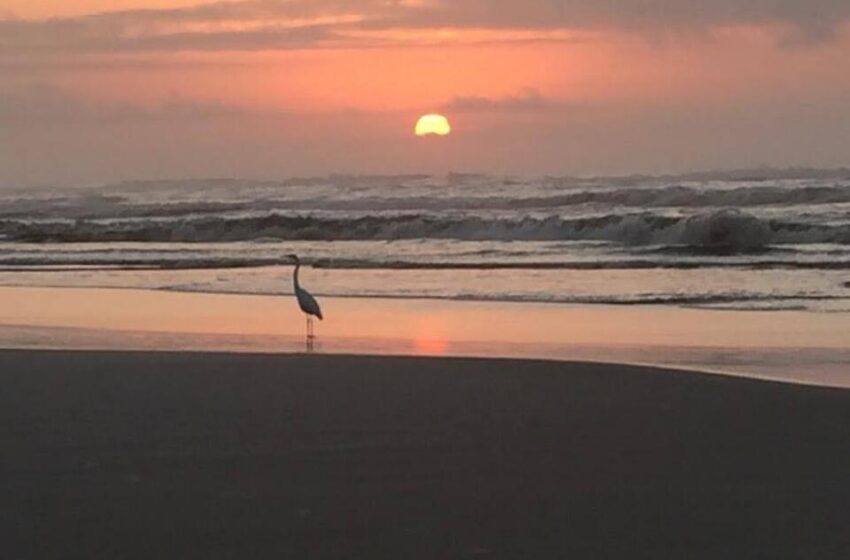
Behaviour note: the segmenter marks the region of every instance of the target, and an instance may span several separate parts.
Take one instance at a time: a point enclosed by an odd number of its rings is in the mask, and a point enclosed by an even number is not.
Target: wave
[[[684,294],[652,293],[629,295],[587,296],[553,296],[496,294],[484,296],[477,294],[467,294],[446,298],[465,301],[491,301],[578,304],[617,305],[673,305],[706,307],[738,305],[742,309],[748,306],[753,307],[760,303],[762,307],[774,306],[779,309],[791,302],[805,307],[805,302],[825,302],[846,301],[850,298],[838,296],[805,294],[771,295],[743,292],[732,293],[702,293]]]
[[[111,193],[90,193],[74,196],[65,194],[44,198],[17,198],[4,200],[0,206],[0,219],[75,219],[93,220],[195,216],[222,217],[226,213],[249,212],[264,214],[277,212],[340,211],[373,214],[380,212],[522,211],[580,208],[614,208],[633,209],[674,208],[689,209],[818,206],[850,203],[850,185],[843,183],[828,185],[745,185],[733,187],[689,186],[680,185],[578,188],[548,192],[541,184],[521,184],[506,194],[503,182],[481,189],[474,186],[462,189],[379,189],[373,186],[367,193],[345,182],[336,186],[326,186],[324,191],[308,190],[289,192],[272,189],[265,183],[236,185],[232,190],[207,192],[205,200],[197,200],[199,186],[189,181],[188,185],[165,183],[170,190],[154,190],[154,201],[142,191]]]
[[[351,218],[277,214],[240,217],[199,217],[163,220],[112,220],[38,221],[0,220],[0,239],[15,242],[224,242],[261,240],[308,241],[447,239],[478,241],[601,241],[633,246],[682,246],[701,252],[726,254],[765,251],[773,245],[823,243],[850,244],[850,224],[810,224],[760,218],[738,210],[720,210],[689,216],[668,216],[650,213],[612,215],[584,218],[566,218],[559,216],[527,216],[516,218],[487,218],[475,216],[439,216],[426,214],[370,215]]]
[[[483,260],[467,261],[439,260],[423,261],[365,258],[316,258],[303,261],[317,269],[336,270],[586,270],[691,270],[709,268],[760,270],[784,269],[793,270],[850,270],[850,260],[823,259],[798,261],[792,259],[730,260],[713,258],[682,260],[640,258],[606,259],[589,261]],[[0,272],[65,272],[189,270],[254,268],[290,265],[292,261],[286,257],[251,257],[151,255],[125,256],[106,253],[76,253],[34,256],[0,255]],[[850,288],[850,282],[845,282],[841,287]]]
[[[350,201],[356,203],[368,202],[364,206],[387,209],[482,209],[486,210],[551,208],[590,205],[618,206],[636,208],[652,208],[749,207],[778,205],[787,206],[850,203],[850,186],[843,185],[802,187],[791,188],[778,186],[753,186],[724,189],[708,189],[673,185],[659,188],[625,188],[584,190],[547,196],[525,197],[495,197],[419,198],[375,199],[368,201]]]
[[[397,260],[337,259],[316,259],[311,263],[314,268],[337,270],[520,270],[652,270],[657,269],[680,270],[691,270],[705,268],[737,268],[751,270],[767,270],[781,268],[797,270],[850,270],[850,261],[814,261],[770,260],[751,262],[707,260],[682,261],[664,260],[637,260],[565,261],[561,262],[541,261],[441,262],[417,262]],[[850,288],[850,281],[844,286]]]
[[[524,294],[504,293],[493,293],[423,294],[407,293],[402,295],[390,292],[348,293],[327,292],[315,294],[319,297],[399,299],[445,300],[475,302],[546,303],[632,306],[647,305],[669,305],[748,309],[785,309],[790,307],[809,308],[811,304],[819,302],[850,302],[850,297],[809,293],[769,294],[741,291],[727,291],[729,292],[679,293],[656,293],[589,295]],[[187,283],[178,285],[156,288],[165,291],[208,293],[221,293],[251,295],[279,295],[278,291],[273,292],[241,290],[226,290],[203,283]]]
[[[251,207],[256,210],[267,209],[307,210],[311,209],[373,211],[447,211],[528,210],[594,206],[636,208],[702,208],[818,205],[850,203],[850,186],[844,185],[799,187],[790,188],[781,186],[752,186],[723,189],[709,189],[674,185],[657,188],[636,187],[628,188],[598,188],[533,196],[500,195],[448,196],[438,193],[415,196],[362,196],[355,198],[309,198],[290,200],[266,200]]]

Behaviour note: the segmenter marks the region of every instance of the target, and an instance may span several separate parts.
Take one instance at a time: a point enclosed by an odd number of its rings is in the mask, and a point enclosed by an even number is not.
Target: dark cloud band
[[[548,30],[556,29],[623,30],[642,32],[677,31],[740,25],[776,25],[787,27],[786,42],[811,42],[833,38],[840,27],[850,20],[850,2],[842,0],[626,0],[601,2],[597,0],[293,0],[286,1],[256,0],[252,1],[211,3],[189,8],[111,12],[81,17],[38,21],[0,20],[0,55],[33,54],[75,51],[92,52],[119,52],[201,50],[245,50],[369,46],[375,42],[353,31],[405,28],[452,28]]]

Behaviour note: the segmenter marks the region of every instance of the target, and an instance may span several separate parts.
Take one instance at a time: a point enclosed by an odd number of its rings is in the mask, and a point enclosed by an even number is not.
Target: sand
[[[648,368],[594,364],[496,360],[230,354],[0,351],[0,545],[2,558],[205,558],[366,558],[421,559],[484,558],[848,558],[850,540],[850,392]]]

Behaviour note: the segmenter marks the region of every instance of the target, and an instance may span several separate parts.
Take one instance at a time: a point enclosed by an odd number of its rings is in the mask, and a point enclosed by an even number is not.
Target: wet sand
[[[501,558],[846,558],[850,552],[850,391],[629,366],[507,360],[138,352],[0,351],[0,540],[3,558],[385,558],[402,559]]]

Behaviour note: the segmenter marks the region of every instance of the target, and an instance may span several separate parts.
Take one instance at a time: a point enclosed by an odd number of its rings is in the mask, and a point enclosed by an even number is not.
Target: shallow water
[[[541,358],[661,365],[810,384],[850,387],[850,314],[800,311],[757,312],[675,308],[668,306],[556,305],[549,304],[396,299],[322,298],[321,303],[327,320],[317,324],[317,351],[325,353],[395,354]],[[248,352],[304,352],[304,319],[291,297],[164,292],[120,289],[0,288],[0,347],[233,351]]]

